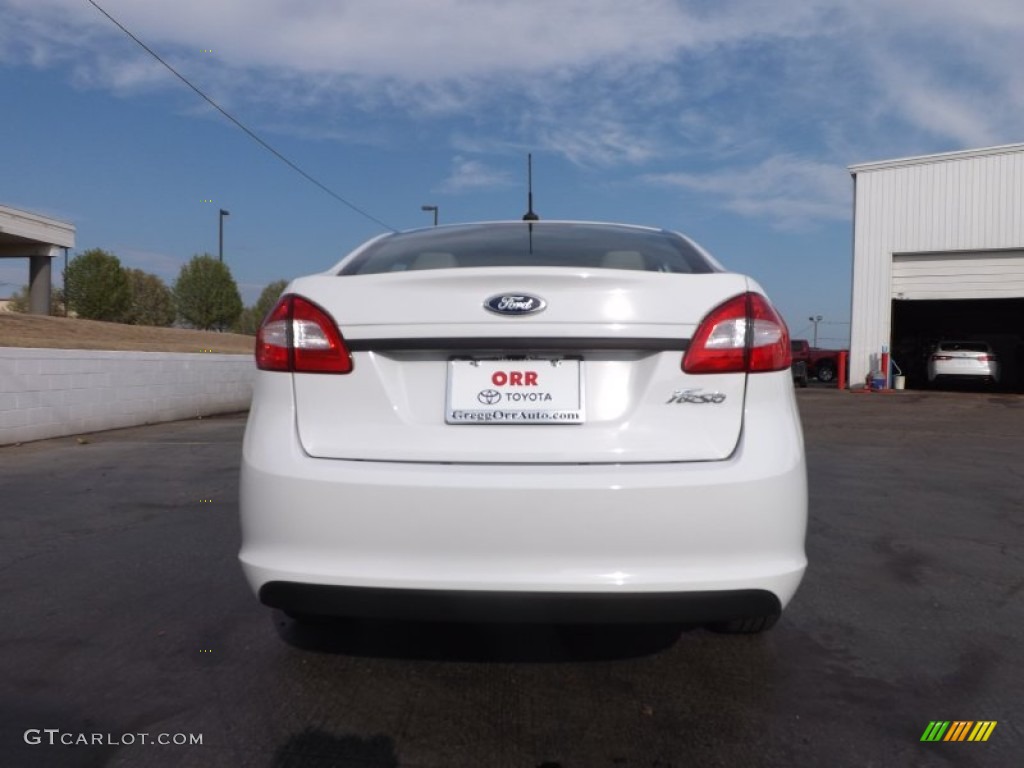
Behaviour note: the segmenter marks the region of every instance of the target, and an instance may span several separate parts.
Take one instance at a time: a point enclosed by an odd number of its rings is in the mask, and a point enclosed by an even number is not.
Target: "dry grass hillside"
[[[253,354],[254,337],[229,333],[127,325],[96,321],[0,312],[0,347],[22,347],[132,351]]]

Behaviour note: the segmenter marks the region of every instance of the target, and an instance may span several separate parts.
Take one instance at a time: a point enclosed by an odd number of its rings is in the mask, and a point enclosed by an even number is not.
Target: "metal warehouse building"
[[[939,340],[976,340],[991,343],[1001,362],[1004,388],[1024,392],[1024,143],[997,147],[855,165],[849,168],[854,180],[854,252],[850,364],[850,381],[855,386],[879,368],[882,349],[887,348],[908,378],[908,387],[925,384],[927,355],[932,345]]]

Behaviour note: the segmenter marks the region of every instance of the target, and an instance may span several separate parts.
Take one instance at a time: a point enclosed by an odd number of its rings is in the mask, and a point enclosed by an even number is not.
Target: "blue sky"
[[[845,340],[850,301],[852,186],[846,166],[854,163],[1024,141],[1024,70],[1020,67],[1024,9],[1018,0],[796,0],[219,0],[96,0],[197,86],[291,160],[350,202],[398,230],[430,224],[420,205],[439,205],[441,223],[517,218],[525,211],[525,155],[534,153],[535,208],[543,218],[614,220],[672,228],[693,236],[728,267],[751,274],[764,285],[797,335],[809,334],[808,315],[823,314],[822,340]],[[268,281],[324,270],[352,247],[384,230],[303,179],[217,113],[84,0],[0,0],[1,204],[55,216],[76,224],[78,251],[97,246],[115,252],[124,263],[172,280],[192,254],[217,250],[217,211],[225,207],[225,255],[248,304]],[[27,265],[19,260],[0,260],[0,296],[26,281]]]

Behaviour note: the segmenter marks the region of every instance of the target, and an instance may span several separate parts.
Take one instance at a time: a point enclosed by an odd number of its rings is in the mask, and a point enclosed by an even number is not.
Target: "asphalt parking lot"
[[[668,628],[443,626],[363,622],[304,629],[256,604],[237,567],[237,471],[244,416],[175,423],[0,448],[0,589],[4,610],[0,688],[0,764],[7,766],[251,766],[623,768],[702,766],[1019,766],[1024,738],[1024,396],[977,393],[850,394],[814,388],[798,392],[806,435],[811,487],[810,570],[790,609],[772,632],[747,638]],[[999,721],[986,743],[920,742],[933,720]],[[195,739],[202,744],[143,744],[141,736]]]

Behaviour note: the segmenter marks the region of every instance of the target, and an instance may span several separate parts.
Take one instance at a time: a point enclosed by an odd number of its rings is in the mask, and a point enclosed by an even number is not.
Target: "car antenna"
[[[539,216],[533,211],[532,178],[532,153],[528,153],[528,210],[522,217],[524,221],[539,221]]]

